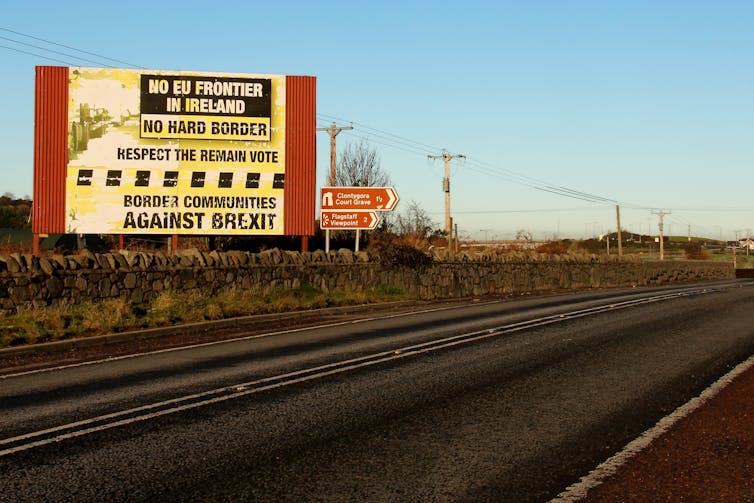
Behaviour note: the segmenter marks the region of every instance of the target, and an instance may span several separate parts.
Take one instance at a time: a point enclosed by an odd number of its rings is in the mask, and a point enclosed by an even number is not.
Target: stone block
[[[81,254],[82,255],[72,255],[68,258],[77,265],[76,269],[94,269],[95,267],[96,260],[95,260],[89,256]]]
[[[60,297],[63,292],[64,288],[64,282],[59,278],[55,277],[51,277],[46,280],[45,285],[48,292],[49,298],[56,298]]]
[[[128,290],[131,290],[135,288],[137,283],[137,277],[135,273],[127,273],[124,278],[123,283],[124,288]]]
[[[43,273],[48,276],[52,276],[54,274],[56,262],[52,261],[45,257],[39,257],[39,266]]]
[[[31,299],[31,291],[28,285],[22,286],[13,286],[8,289],[9,298],[17,305],[27,302]]]
[[[22,272],[27,272],[23,262],[20,254],[16,253],[13,253],[8,256],[8,262],[7,260],[8,268],[9,272],[15,273]]]

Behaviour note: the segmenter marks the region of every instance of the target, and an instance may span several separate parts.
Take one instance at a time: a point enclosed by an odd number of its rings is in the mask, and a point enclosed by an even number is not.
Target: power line
[[[474,158],[468,158],[465,163],[465,167],[472,171],[551,194],[601,205],[618,204],[631,209],[651,209],[650,207],[623,202],[611,198],[556,185]],[[335,120],[349,122],[358,126],[362,135],[353,135],[359,138],[415,155],[428,155],[439,150],[439,147],[410,139],[403,136],[363,124],[327,114],[317,113],[318,120]],[[96,53],[0,26],[2,31],[98,58],[136,68],[144,67]],[[0,36],[0,39],[42,51],[108,67],[113,65],[29,43],[9,37]],[[71,66],[79,66],[65,60],[1,44],[1,48]],[[752,207],[729,207],[727,208],[675,208],[679,211],[730,212],[739,211],[753,211]],[[529,210],[519,210],[524,212]]]
[[[318,116],[328,118],[328,120],[334,120],[346,122],[349,122],[358,126],[360,130],[372,131],[378,134],[395,139],[406,144],[411,144],[423,147],[427,151],[433,152],[441,149],[439,147],[422,143],[414,140],[409,139],[393,133],[371,127],[364,124],[325,114],[318,114]]]
[[[650,209],[649,207],[592,194],[560,186],[556,186],[544,181],[472,158],[468,158],[465,165],[471,170],[529,187],[533,189],[583,201],[599,203],[621,204],[625,207],[635,209]],[[374,136],[379,139],[374,142],[420,155],[425,155],[428,149],[436,152],[439,148],[365,125],[354,121],[347,121],[360,126],[359,130],[365,130],[368,134],[364,139],[371,140]],[[320,117],[346,121],[342,118],[324,114],[316,114]]]
[[[601,199],[603,198],[596,198],[572,194],[552,187],[544,187],[532,186],[533,189],[554,194],[557,195],[574,199],[590,202],[602,202]]]
[[[39,41],[55,46],[61,47],[92,56],[113,62],[120,63],[130,67],[145,68],[140,66],[92,52],[80,49],[70,46],[38,37],[0,26],[0,30],[20,36]],[[81,57],[73,56],[78,59],[87,60]],[[49,49],[45,49],[41,49],[52,52],[56,52]],[[14,42],[23,44],[24,42],[16,41]],[[111,65],[102,65],[106,67]],[[101,61],[96,63],[101,64]]]
[[[358,138],[382,145],[413,154],[424,154],[429,151],[420,149],[408,143],[402,142],[397,142],[392,139],[370,134],[368,132],[360,134],[357,131],[348,136],[350,136]],[[327,127],[322,119],[317,122],[322,127]]]
[[[64,64],[67,66],[78,66],[72,63],[55,58],[53,58],[23,50],[16,48],[7,46],[0,44],[0,48],[6,49],[20,53],[29,55]]]
[[[510,171],[496,167],[475,159],[468,158],[465,165],[471,170],[518,184],[527,186],[536,190],[543,191],[570,198],[593,202],[609,202],[614,204],[614,199],[591,195],[568,188],[550,186],[545,182]],[[400,142],[384,136],[370,135],[354,135],[354,136],[410,153],[418,155],[427,155],[426,144],[406,139],[395,135],[390,136],[400,139]],[[626,206],[636,206],[626,202]]]
[[[469,170],[510,182],[526,186],[536,190],[595,204],[595,206],[583,209],[587,210],[619,204],[625,209],[646,211],[656,207],[623,201],[584,192],[561,186],[555,186],[541,180],[470,157],[466,159],[465,165]],[[371,135],[360,136],[360,138],[416,155],[425,155],[427,144],[389,133],[361,124],[360,129],[379,132]],[[676,208],[675,211],[733,212],[754,210],[750,207],[727,207],[723,208]],[[461,211],[457,214],[512,213],[516,210],[493,210],[491,211]],[[708,227],[695,224],[685,218],[685,225],[692,225],[707,235],[715,235]],[[319,114],[326,117],[331,117],[324,114]],[[530,210],[520,210],[525,213]],[[533,210],[537,211],[550,211],[548,210]]]
[[[709,207],[705,208],[700,207],[696,208],[684,208],[686,207],[677,208],[677,210],[692,212],[733,212],[750,211],[754,211],[754,207],[740,206],[742,207],[729,207],[713,208]]]
[[[350,122],[360,128],[357,130],[363,133],[351,135],[375,143],[418,155],[425,155],[439,149],[434,149],[426,148],[410,140],[393,135],[389,133],[384,133],[377,130],[371,130],[367,127],[362,126],[357,123],[349,121],[340,121],[343,122]],[[320,123],[327,122],[320,117]]]
[[[388,147],[408,153],[423,156],[427,154],[427,151],[417,150],[412,148],[408,146],[403,146],[381,140],[371,136],[365,135],[361,135],[357,133],[349,134],[349,137],[357,138],[363,140],[369,141],[371,143]]]
[[[575,211],[592,211],[598,208],[602,208],[602,206],[588,206],[590,207],[566,208],[545,208],[523,209],[509,209],[487,210],[467,210],[455,211],[456,214],[505,214],[528,213],[550,213],[555,212],[559,213]],[[611,206],[605,206],[606,208]]]
[[[100,62],[83,58],[63,52],[45,48],[37,45],[31,44],[13,39],[8,37],[0,36],[0,40],[1,39],[25,46],[57,54],[76,59],[80,59],[91,63],[100,64]]]
[[[467,158],[465,164],[469,170],[517,184],[527,186],[535,190],[546,192],[556,195],[595,204],[582,210],[591,210],[602,207],[609,207],[620,203],[625,209],[638,210],[650,210],[654,207],[622,201],[561,186],[557,186],[538,179],[473,158]],[[364,125],[357,122],[351,122],[355,124],[360,124],[359,130],[367,130],[364,136],[354,135],[370,141],[416,155],[424,155],[427,148],[432,148],[428,144],[416,141],[391,133]],[[499,210],[477,211],[460,211],[459,214],[489,214],[558,211],[560,210]],[[719,208],[710,211],[740,211],[744,208]],[[694,208],[681,208],[678,210],[694,211]],[[321,117],[335,117],[325,114],[317,114]],[[695,227],[703,229],[700,225]],[[703,211],[709,209],[697,209]],[[707,234],[711,233],[707,229]]]

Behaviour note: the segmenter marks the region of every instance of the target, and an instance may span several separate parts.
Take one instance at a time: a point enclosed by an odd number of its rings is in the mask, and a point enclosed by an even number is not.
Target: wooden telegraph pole
[[[428,155],[428,159],[443,159],[444,161],[445,173],[443,181],[443,189],[445,193],[445,215],[446,231],[448,242],[448,249],[451,253],[453,240],[452,233],[452,222],[450,212],[450,161],[454,158],[465,158],[465,155],[458,154],[452,155],[445,151],[440,155]]]
[[[316,128],[317,131],[327,131],[330,136],[330,171],[328,183],[331,186],[335,186],[336,178],[336,137],[342,130],[352,130],[353,126],[337,126],[332,122],[331,126],[323,128]]]
[[[620,216],[620,206],[616,205],[617,228],[618,250],[618,257],[622,256],[622,236]]]
[[[316,128],[316,131],[326,131],[330,136],[330,170],[328,184],[330,186],[335,186],[336,180],[336,137],[342,130],[352,130],[353,126],[338,126],[333,122],[330,127],[320,128]],[[325,252],[329,254],[330,248],[330,230],[326,228],[325,233],[326,237]]]
[[[656,212],[654,211],[651,213],[658,215],[659,219],[658,227],[659,231],[660,251],[660,260],[664,260],[664,247],[663,224],[663,219],[665,215],[671,214],[671,212],[666,212],[662,209]]]

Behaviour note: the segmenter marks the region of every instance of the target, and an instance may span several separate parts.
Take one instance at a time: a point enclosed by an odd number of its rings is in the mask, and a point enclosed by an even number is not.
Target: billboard
[[[65,232],[106,234],[285,235],[286,134],[286,76],[276,75],[69,67],[68,72],[67,132],[68,136],[67,163],[65,170]]]

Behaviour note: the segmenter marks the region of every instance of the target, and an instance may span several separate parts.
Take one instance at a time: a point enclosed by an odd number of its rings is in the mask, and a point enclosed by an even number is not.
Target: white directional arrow
[[[361,224],[364,228],[369,229],[374,229],[379,221],[379,218],[375,212],[363,212],[361,219]]]
[[[393,187],[385,187],[386,192],[388,197],[388,200],[382,208],[377,208],[383,211],[391,211],[396,205],[399,199],[397,193]]]

